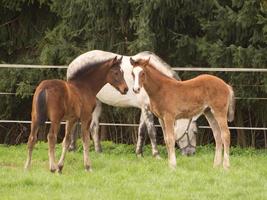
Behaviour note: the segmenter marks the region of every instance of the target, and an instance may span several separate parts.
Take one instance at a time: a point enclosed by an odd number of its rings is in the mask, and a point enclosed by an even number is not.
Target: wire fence
[[[116,126],[133,127],[137,127],[140,125],[138,124],[120,123],[99,123],[100,126]],[[259,130],[263,131],[267,130],[267,127],[229,127],[229,129],[234,130]],[[16,123],[31,124],[31,121],[15,120],[0,120],[0,123]],[[203,129],[212,129],[208,126],[198,126],[198,128]],[[159,128],[162,126],[158,124],[154,126]],[[51,122],[49,121],[44,122],[47,124],[51,124]],[[60,124],[64,125],[67,123],[64,121]]]
[[[267,72],[267,68],[208,68],[190,67],[173,67],[172,69],[175,71],[196,71],[203,72],[207,71],[212,72]],[[16,64],[0,64],[0,68],[14,68],[21,69],[25,68],[38,69],[66,69],[69,67],[65,65],[34,65]]]
[[[177,71],[208,72],[257,72],[261,72],[265,73],[267,72],[267,68],[207,68],[187,67],[174,67],[173,70]],[[59,66],[51,65],[34,65],[14,64],[0,64],[0,68],[6,68],[27,69],[67,69],[68,66],[63,65]],[[121,126],[134,127],[138,127],[139,125],[140,124],[119,123],[100,123],[100,125],[105,126]],[[266,131],[267,127],[229,127],[229,129],[238,130],[255,130]],[[18,120],[0,120],[0,123],[19,123],[30,124],[31,122],[32,121]],[[245,97],[247,98],[236,97],[236,99],[240,99],[259,100],[267,100],[267,97]],[[16,95],[16,93],[8,92],[0,92],[0,95]],[[210,129],[210,127],[208,126],[198,126],[198,128],[205,129]],[[160,125],[156,125],[156,127],[160,127]],[[65,125],[65,122],[60,123]],[[45,122],[49,124],[51,122]],[[34,95],[32,94],[27,94],[30,95]]]

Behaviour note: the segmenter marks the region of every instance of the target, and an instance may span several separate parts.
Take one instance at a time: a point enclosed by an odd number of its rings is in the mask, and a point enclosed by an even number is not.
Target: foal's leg
[[[143,114],[141,113],[139,125],[138,130],[138,138],[136,148],[136,153],[138,157],[142,157],[143,155],[143,148],[145,140],[146,125],[143,118]]]
[[[85,170],[87,171],[91,171],[91,163],[89,157],[89,146],[90,138],[89,127],[91,120],[87,121],[89,120],[82,120],[81,123],[82,138],[83,146],[83,150],[84,162]]]
[[[49,166],[51,172],[55,172],[57,170],[57,166],[55,162],[55,147],[57,139],[57,134],[59,130],[60,126],[60,122],[57,122],[51,121],[51,124],[49,132],[47,138],[48,138],[49,148]]]
[[[58,172],[61,173],[62,169],[63,169],[65,156],[71,141],[71,135],[73,127],[75,123],[75,120],[68,120],[66,123],[66,127],[64,141],[63,139],[62,146],[62,153],[60,159],[58,163]]]
[[[100,141],[99,126],[99,120],[101,113],[102,109],[102,105],[100,101],[98,99],[96,102],[96,106],[92,114],[92,120],[90,126],[90,130],[92,137],[92,138],[94,142],[95,151],[98,153],[102,152],[102,149]]]
[[[175,147],[175,143],[174,126],[174,119],[170,116],[164,118],[165,136],[164,134],[165,142],[167,147],[168,155],[168,159],[170,167],[174,169],[176,168],[176,162]]]
[[[39,127],[35,121],[33,121],[31,125],[31,132],[28,139],[28,154],[24,169],[29,169],[30,165],[31,165],[32,153],[34,146],[37,140],[37,135],[39,128]]]
[[[214,167],[217,167],[221,165],[222,157],[222,143],[221,132],[218,124],[210,110],[208,112],[207,110],[204,114],[212,130],[216,145],[215,155],[214,160]]]
[[[76,142],[78,138],[79,134],[78,132],[79,126],[79,124],[78,123],[74,124],[75,129],[74,127],[71,134],[70,133],[71,140],[70,144],[68,148],[69,151],[75,151],[76,149]]]
[[[148,134],[151,142],[152,150],[152,155],[157,158],[160,158],[159,153],[157,146],[156,137],[156,131],[154,123],[154,119],[153,115],[151,111],[149,111],[147,107],[146,107],[142,109],[141,114],[142,115],[147,128]],[[142,143],[144,143],[143,141]]]
[[[221,131],[221,136],[224,147],[224,154],[223,165],[224,169],[228,169],[230,166],[229,156],[230,142],[230,133],[227,122],[227,117],[226,113],[224,116],[223,114],[218,116],[215,115],[215,118],[217,121]]]

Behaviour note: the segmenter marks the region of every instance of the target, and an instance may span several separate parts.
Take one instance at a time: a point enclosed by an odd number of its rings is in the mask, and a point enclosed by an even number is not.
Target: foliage
[[[0,62],[6,63],[66,65],[74,58],[84,52],[94,49],[100,49],[125,54],[134,54],[140,51],[148,50],[153,51],[174,66],[227,67],[235,67],[266,68],[267,64],[267,5],[265,0],[209,0],[197,1],[189,0],[157,0],[153,1],[133,0],[71,0],[67,1],[59,0],[55,1],[45,0],[0,0]],[[33,92],[35,87],[41,80],[51,78],[65,78],[65,70],[25,70],[1,69],[0,78],[0,90],[6,92],[16,92],[18,99],[7,97],[0,104],[1,118],[25,119],[29,118],[30,108],[27,106],[28,112],[17,112],[25,103],[30,105],[31,98],[28,94]],[[263,73],[216,73],[222,78],[233,85],[237,96],[242,98],[253,97],[267,97],[267,76]],[[267,120],[267,107],[265,102],[245,99],[247,100],[238,100],[238,107],[244,115],[244,121],[253,121],[254,127],[258,122],[262,127]],[[252,108],[256,115],[251,118],[246,117]],[[194,73],[182,73],[183,78],[189,77]]]

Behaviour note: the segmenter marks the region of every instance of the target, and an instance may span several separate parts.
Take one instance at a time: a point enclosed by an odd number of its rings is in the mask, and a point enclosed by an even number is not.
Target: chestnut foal
[[[92,112],[96,103],[96,95],[105,84],[109,83],[123,94],[127,94],[128,88],[123,76],[123,72],[120,67],[122,56],[119,60],[117,57],[108,60],[88,63],[84,63],[79,70],[75,71],[67,81],[59,80],[45,80],[41,82],[34,93],[32,107],[32,117],[31,132],[28,141],[28,157],[25,165],[25,169],[29,169],[31,162],[33,148],[37,140],[37,134],[40,126],[44,124],[47,118],[51,121],[50,129],[48,134],[50,171],[54,173],[57,169],[60,173],[63,168],[65,155],[70,143],[70,136],[73,125],[79,120],[81,121],[81,127],[83,146],[84,166],[87,171],[91,171],[91,165],[88,154],[89,148],[89,128],[92,116]],[[66,119],[66,127],[65,136],[62,145],[62,155],[57,165],[55,162],[55,146],[58,132],[60,127],[60,122],[64,119]]]
[[[214,161],[214,166],[218,166],[221,165],[222,157],[222,144],[224,147],[224,151],[223,168],[228,169],[230,165],[229,158],[230,134],[227,122],[227,118],[231,122],[234,118],[234,110],[235,104],[234,97],[234,93],[231,87],[222,80],[212,75],[201,75],[195,78],[185,81],[179,81],[169,78],[158,71],[148,59],[142,59],[134,60],[131,58],[131,63],[134,67],[132,73],[134,80],[134,85],[133,90],[138,93],[141,87],[144,87],[150,99],[150,109],[155,115],[163,121],[164,137],[168,153],[169,164],[172,168],[176,167],[175,145],[174,126],[175,120],[183,118],[191,119],[192,118],[204,114],[212,129],[216,144],[216,149]]]

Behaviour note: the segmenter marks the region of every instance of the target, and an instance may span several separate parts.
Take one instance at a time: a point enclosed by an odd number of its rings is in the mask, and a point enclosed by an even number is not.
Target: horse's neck
[[[92,71],[85,73],[85,74],[81,79],[77,79],[74,84],[83,92],[90,93],[96,96],[96,95],[107,82],[106,81],[106,77],[108,73],[108,71],[107,67],[103,66],[101,66],[97,68],[92,70]]]
[[[164,82],[168,82],[172,79],[164,75],[156,69],[151,65],[149,65],[143,70],[145,70],[146,78],[144,83],[144,87],[149,96],[152,97],[155,95],[157,95],[160,90],[160,88],[166,83]]]

